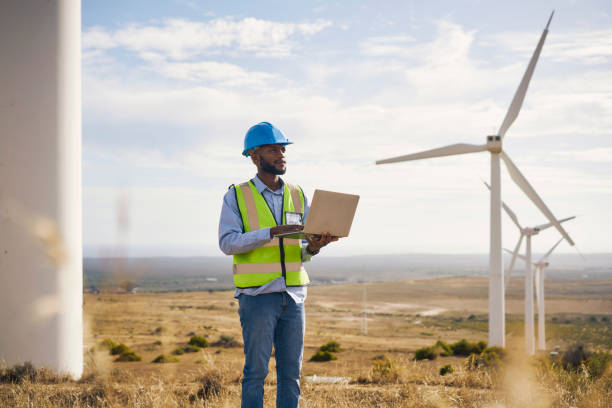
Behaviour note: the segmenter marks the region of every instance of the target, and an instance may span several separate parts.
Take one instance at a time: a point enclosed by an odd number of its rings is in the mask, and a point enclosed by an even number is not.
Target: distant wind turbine
[[[554,250],[561,242],[565,238],[561,238],[541,259],[533,263],[536,268],[536,274],[535,278],[536,288],[536,299],[538,307],[538,350],[546,350],[545,323],[544,284],[544,269],[549,266],[548,258]],[[527,263],[528,263],[527,258],[522,255],[516,255]],[[505,251],[509,252],[511,251],[507,250]]]
[[[501,227],[501,198],[500,157],[504,162],[512,179],[555,227],[570,244],[574,243],[559,222],[523,175],[503,150],[502,145],[503,138],[508,129],[518,116],[548,31],[554,10],[548,21],[503,121],[497,135],[487,136],[487,141],[485,145],[457,144],[417,153],[376,161],[376,164],[384,164],[461,154],[488,151],[491,155],[490,239],[489,314],[489,344],[495,346],[505,346],[505,325],[504,284],[502,260]]]
[[[362,334],[366,335],[367,336],[368,335],[367,318],[367,306],[366,302],[367,294],[367,283],[365,280],[363,283],[362,304],[362,324],[361,328]]]
[[[526,260],[526,270],[524,286],[525,306],[524,312],[525,330],[525,341],[526,353],[530,355],[535,354],[534,317],[534,306],[533,302],[534,294],[534,280],[531,265],[531,259],[532,255],[531,248],[531,237],[537,235],[539,232],[551,227],[553,224],[549,223],[530,228],[521,226],[515,213],[502,201],[502,206],[504,210],[518,228],[520,232],[520,236],[513,253],[506,249],[505,250],[513,255],[505,278],[505,287],[508,287],[512,271],[521,246],[522,240],[526,237],[526,255],[521,257]],[[562,223],[575,218],[575,215],[558,221]],[[490,190],[490,186],[485,182],[484,183]]]

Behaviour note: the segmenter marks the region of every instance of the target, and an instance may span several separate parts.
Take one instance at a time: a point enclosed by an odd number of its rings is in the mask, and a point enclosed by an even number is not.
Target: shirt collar
[[[281,185],[278,190],[274,191],[270,190],[265,184],[258,176],[259,175],[255,175],[255,176],[252,180],[252,181],[257,189],[257,190],[260,194],[264,193],[262,192],[267,189],[273,193],[278,194],[282,194],[284,191],[284,182],[281,177],[279,179],[281,183]]]

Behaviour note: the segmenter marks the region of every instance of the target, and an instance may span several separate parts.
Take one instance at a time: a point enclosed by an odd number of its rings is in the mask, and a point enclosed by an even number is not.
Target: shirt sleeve
[[[227,255],[237,254],[247,252],[259,247],[271,241],[270,236],[270,227],[249,232],[243,232],[243,223],[236,199],[234,188],[230,188],[224,197],[220,216],[218,236],[220,250]]]

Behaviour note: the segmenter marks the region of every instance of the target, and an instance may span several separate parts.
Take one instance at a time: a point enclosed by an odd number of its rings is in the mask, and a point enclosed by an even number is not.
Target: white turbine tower
[[[505,346],[504,281],[503,276],[501,234],[501,200],[500,157],[504,161],[512,179],[534,203],[570,244],[574,245],[572,240],[533,188],[507,155],[502,148],[503,137],[518,115],[548,31],[548,27],[553,17],[554,11],[548,21],[503,121],[497,135],[487,136],[487,143],[483,145],[465,144],[461,143],[412,154],[376,161],[376,164],[383,164],[486,151],[491,152],[491,192],[490,215],[489,310],[489,344],[495,346]]]
[[[549,266],[548,258],[554,250],[561,242],[565,238],[561,238],[542,258],[533,264],[536,268],[535,280],[536,292],[536,300],[538,307],[538,350],[545,350],[545,316],[544,293],[544,269]],[[521,255],[516,255],[523,260],[527,263],[530,263],[527,258]],[[509,252],[511,251],[507,250],[505,251]]]
[[[526,236],[526,255],[521,257],[526,260],[526,269],[524,287],[524,291],[525,301],[524,305],[525,335],[525,341],[526,353],[530,355],[535,354],[534,317],[534,306],[533,302],[534,292],[534,280],[531,265],[531,237],[537,235],[539,232],[551,227],[552,223],[543,224],[535,227],[523,227],[521,226],[515,213],[502,201],[502,207],[507,214],[512,220],[519,230],[520,236],[513,252],[506,250],[512,254],[511,262],[505,277],[505,288],[508,287],[511,274],[523,240]],[[562,223],[575,218],[575,215],[558,221]],[[484,183],[490,190],[490,186],[485,182]]]

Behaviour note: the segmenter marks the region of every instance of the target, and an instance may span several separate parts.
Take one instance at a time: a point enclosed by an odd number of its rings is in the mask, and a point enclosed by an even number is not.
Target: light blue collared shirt
[[[270,234],[270,228],[266,228],[248,232],[243,232],[243,223],[236,199],[235,193],[231,188],[224,196],[219,225],[219,247],[226,255],[230,255],[247,252],[259,247],[271,241]],[[303,303],[307,295],[307,287],[287,287],[282,276],[265,285],[257,288],[236,289],[234,296],[236,298],[241,294],[253,296],[261,294],[277,292],[287,292],[296,303]],[[259,193],[263,195],[273,214],[278,225],[282,225],[282,217],[284,182],[281,178],[281,187],[273,192],[256,175],[252,180]],[[303,241],[301,254],[302,262],[308,262],[312,257],[306,250],[305,240]],[[303,222],[304,224],[310,207],[305,195],[304,217]]]

